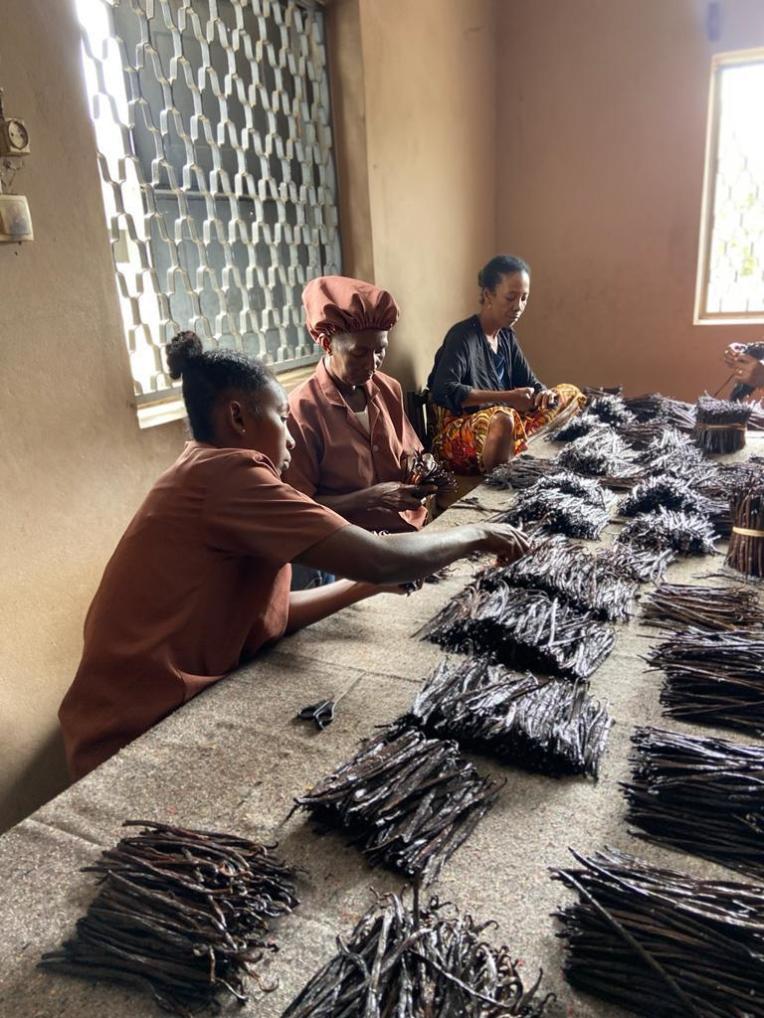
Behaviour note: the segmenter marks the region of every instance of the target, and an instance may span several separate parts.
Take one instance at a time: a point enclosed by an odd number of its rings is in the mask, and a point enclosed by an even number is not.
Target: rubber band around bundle
[[[732,529],[732,533],[743,536],[764,538],[764,530],[758,530],[733,526]]]

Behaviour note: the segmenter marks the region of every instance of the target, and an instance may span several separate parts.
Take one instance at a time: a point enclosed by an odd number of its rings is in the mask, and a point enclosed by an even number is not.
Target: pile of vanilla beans
[[[697,628],[714,631],[752,628],[764,624],[764,613],[755,590],[743,587],[702,586],[664,583],[647,595],[642,603],[642,618],[646,624],[662,628],[680,631],[690,628]]]
[[[684,721],[737,729],[764,735],[764,684],[762,680],[762,663],[764,659],[764,630],[752,628],[708,632],[698,629],[689,629],[676,633],[648,653],[647,659],[650,664],[664,672],[664,685],[660,695],[665,715]]]
[[[485,932],[493,923],[482,924],[433,898],[424,909],[410,909],[402,898],[389,894],[362,917],[348,938],[338,939],[339,952],[312,978],[284,1012],[282,1018],[421,1018],[426,1015],[460,1018],[542,1018],[554,995],[540,995],[541,972],[531,987],[525,986],[508,946],[493,947],[486,939]]]
[[[733,569],[748,576],[759,578],[764,578],[764,470],[759,469],[756,473],[751,473],[740,482],[732,494],[731,501],[732,528],[726,563]]]
[[[596,620],[593,613],[580,610],[560,598],[538,589],[526,589],[513,586],[504,578],[493,576],[485,586],[479,577],[447,604],[419,631],[419,635],[450,650],[482,656],[509,666],[576,678],[588,678],[611,652],[615,638],[613,628]]]
[[[443,661],[417,695],[407,719],[431,735],[456,740],[465,749],[494,757],[503,762],[552,776],[578,774],[597,778],[600,761],[605,749],[611,721],[604,707],[588,696],[584,683],[514,673],[481,659],[458,662]]]
[[[694,433],[694,438],[699,447],[708,453],[723,454],[736,452],[745,446],[747,425],[753,409],[748,403],[717,399],[706,395],[699,398],[696,409],[696,423]]]
[[[296,908],[294,873],[261,844],[227,834],[179,828],[146,821],[128,821],[125,826],[142,826],[142,832],[123,839],[86,870],[99,874],[101,886],[86,914],[77,922],[75,935],[59,949],[44,955],[39,965],[48,970],[91,979],[115,981],[150,992],[164,1010],[185,1016],[207,1007],[219,1007],[221,999],[231,995],[243,1004],[247,999],[244,980],[265,952],[277,950],[269,937],[270,922]]]
[[[435,879],[442,866],[463,842],[497,799],[498,785],[480,774],[460,753],[456,742],[427,738],[422,732],[404,725],[394,725],[375,737],[364,742],[357,754],[305,794],[295,799],[295,808],[306,809],[321,828],[344,829],[372,865],[383,865],[426,883]]]
[[[693,736],[650,728],[638,728],[632,736],[634,748],[632,782],[622,786],[628,805],[627,820],[640,830],[633,832],[649,840],[700,856],[760,878],[764,877],[764,747],[740,744],[716,738]]]
[[[625,853],[609,850],[587,858],[573,853],[579,867],[553,870],[553,876],[578,894],[579,900],[555,913],[563,925],[559,935],[567,945],[564,973],[572,985],[648,1018],[688,1018],[692,1015],[717,1018],[764,1018],[764,887],[742,883],[700,880],[669,870],[652,867]]]
[[[524,525],[530,522],[537,522],[542,530],[578,538],[597,539],[611,520],[602,488],[595,481],[562,471],[539,478],[511,508],[496,515],[494,519],[516,525]]]

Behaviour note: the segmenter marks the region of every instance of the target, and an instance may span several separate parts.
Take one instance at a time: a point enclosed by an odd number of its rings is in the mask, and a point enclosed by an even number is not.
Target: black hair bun
[[[174,336],[167,344],[165,350],[170,377],[175,380],[180,379],[191,362],[201,356],[203,352],[202,342],[194,331],[183,331]]]

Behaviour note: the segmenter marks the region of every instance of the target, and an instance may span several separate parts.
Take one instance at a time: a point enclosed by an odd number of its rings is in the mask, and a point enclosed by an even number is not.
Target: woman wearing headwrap
[[[450,328],[437,354],[428,383],[437,420],[433,453],[457,471],[463,473],[487,472],[526,448],[528,438],[563,412],[574,413],[586,401],[575,385],[561,384],[548,390],[532,371],[517,341],[512,327],[524,312],[530,289],[530,268],[522,259],[508,255],[498,255],[479,272],[480,312]]]
[[[312,377],[289,396],[290,428],[295,444],[286,480],[296,488],[366,530],[395,533],[420,529],[426,520],[425,497],[436,490],[431,486],[417,486],[406,483],[409,456],[423,448],[406,416],[400,383],[379,370],[388,347],[388,334],[399,318],[399,308],[389,292],[361,280],[339,276],[324,276],[309,281],[302,294],[308,332],[325,352]]]

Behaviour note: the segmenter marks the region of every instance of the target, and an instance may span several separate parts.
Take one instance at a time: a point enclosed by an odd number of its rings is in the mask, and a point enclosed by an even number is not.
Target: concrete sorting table
[[[469,580],[475,563],[458,563],[447,580],[409,597],[380,595],[283,641],[256,661],[211,688],[0,838],[2,937],[0,941],[0,1014],[5,1018],[75,1018],[100,1014],[115,1018],[153,1018],[162,1013],[150,997],[115,986],[50,975],[35,968],[40,955],[67,937],[94,894],[94,876],[79,871],[122,836],[121,821],[133,817],[234,832],[280,844],[280,854],[303,871],[299,883],[300,908],[276,926],[280,951],[260,972],[278,988],[269,994],[256,990],[243,1010],[232,1004],[232,1013],[276,1018],[317,967],[334,954],[336,934],[346,935],[373,900],[372,891],[400,890],[402,877],[370,867],[339,835],[316,836],[304,814],[285,821],[294,797],[353,754],[358,740],[408,709],[419,684],[443,655],[440,649],[411,635]],[[592,695],[607,702],[615,722],[598,784],[580,778],[553,780],[474,758],[480,770],[507,781],[497,804],[444,869],[434,891],[480,918],[498,920],[497,939],[509,944],[528,982],[543,967],[543,987],[559,994],[550,1018],[616,1018],[624,1013],[603,1001],[574,992],[561,977],[562,949],[550,911],[568,899],[568,891],[548,877],[548,867],[569,864],[568,845],[586,853],[611,845],[650,861],[706,877],[742,879],[705,861],[640,842],[628,834],[619,782],[629,778],[629,738],[634,725],[651,724],[678,730],[712,732],[662,718],[659,704],[660,674],[648,671],[641,656],[658,636],[635,620],[619,627],[615,650],[591,679]],[[332,725],[321,734],[294,719],[300,706],[347,692]],[[674,582],[697,582],[722,567],[721,557],[682,560],[667,575]],[[485,513],[456,504],[433,525],[443,529],[482,518]],[[481,486],[472,493],[487,510],[504,506],[513,495]],[[764,451],[764,436],[753,435],[743,455]],[[555,447],[541,441],[533,450],[536,455],[554,455]],[[610,541],[619,527],[611,524],[602,540]],[[724,730],[725,738],[751,741]]]

